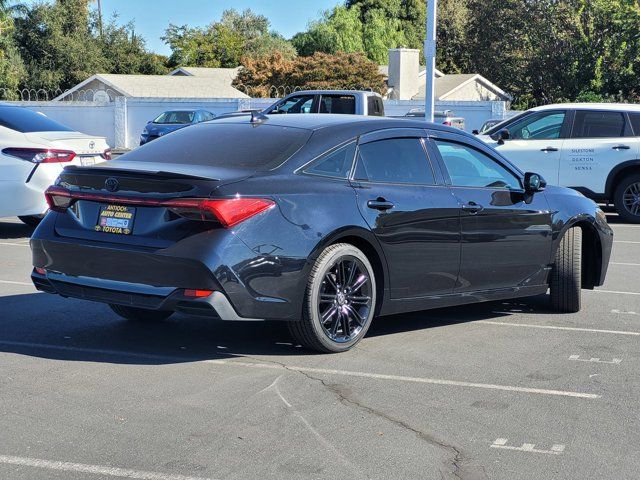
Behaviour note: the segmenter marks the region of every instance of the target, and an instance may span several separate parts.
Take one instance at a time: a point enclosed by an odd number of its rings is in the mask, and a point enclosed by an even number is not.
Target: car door
[[[356,166],[352,179],[357,195],[358,205],[361,213],[379,241],[386,258],[389,274],[389,287],[391,298],[411,298],[452,292],[456,282],[460,259],[460,244],[459,205],[444,182],[440,171],[432,167],[425,150],[425,132],[420,129],[391,129],[362,136],[359,140]]]
[[[505,127],[509,133],[509,138],[501,145],[496,145],[495,149],[512,162],[522,171],[530,171],[538,173],[543,176],[548,183],[558,185],[559,170],[561,153],[565,139],[568,135],[569,124],[566,110],[550,110],[539,112],[533,112]]]
[[[521,175],[496,156],[492,150],[478,142],[471,143],[467,137],[437,132],[429,139],[445,173],[446,179],[461,209],[461,263],[456,292],[463,292],[542,284],[546,282],[551,252],[552,230],[551,213],[543,192],[528,196],[523,192]]]
[[[610,172],[615,166],[625,162],[637,159],[640,146],[640,140],[634,136],[629,118],[626,112],[618,111],[586,110],[576,110],[570,137],[565,142],[561,159],[559,185],[578,188],[588,194],[604,194],[606,181]]]

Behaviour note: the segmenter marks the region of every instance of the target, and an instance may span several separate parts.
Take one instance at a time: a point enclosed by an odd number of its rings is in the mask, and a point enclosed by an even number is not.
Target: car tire
[[[621,218],[625,221],[632,223],[640,223],[640,173],[635,173],[625,177],[618,184],[614,193],[614,203],[616,210]]]
[[[371,264],[363,252],[350,244],[339,243],[327,247],[316,260],[309,276],[305,296],[301,320],[289,322],[289,330],[295,340],[307,348],[324,353],[335,353],[349,350],[363,338],[368,330],[374,315],[376,303],[376,283],[375,274]]]
[[[37,227],[44,217],[44,215],[32,215],[30,216],[19,216],[20,221],[24,223],[26,225],[34,228]]]
[[[127,320],[135,322],[153,322],[166,320],[168,318],[174,313],[173,311],[159,310],[155,310],[140,308],[119,305],[113,304],[109,304],[110,308],[119,316]]]
[[[568,230],[561,240],[555,255],[555,259],[551,273],[550,289],[551,305],[554,311],[565,313],[575,313],[579,311],[581,307],[581,265],[582,231],[580,227],[575,227]]]

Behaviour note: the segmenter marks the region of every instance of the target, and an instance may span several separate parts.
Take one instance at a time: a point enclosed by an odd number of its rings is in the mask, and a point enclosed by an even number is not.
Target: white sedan
[[[0,105],[0,218],[17,216],[26,224],[36,226],[48,208],[44,195],[46,188],[53,184],[66,165],[90,165],[110,159],[110,150],[105,138],[90,136],[73,130],[48,118],[44,115],[22,107],[7,105]]]

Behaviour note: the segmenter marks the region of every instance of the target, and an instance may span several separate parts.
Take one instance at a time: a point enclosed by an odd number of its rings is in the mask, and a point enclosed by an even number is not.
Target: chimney
[[[415,49],[399,48],[389,50],[388,86],[393,88],[392,98],[399,100],[407,100],[411,99],[418,93],[419,89],[418,74],[419,76],[419,50]]]

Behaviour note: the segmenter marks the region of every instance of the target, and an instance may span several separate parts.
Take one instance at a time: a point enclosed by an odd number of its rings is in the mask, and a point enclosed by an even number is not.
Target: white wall
[[[34,101],[32,102],[4,102],[10,104],[19,105],[44,114],[50,118],[78,131],[92,135],[106,137],[110,146],[115,145],[115,126],[114,115],[115,105],[111,103],[85,102],[56,102],[58,101],[38,102]]]
[[[203,108],[217,115],[223,113],[253,108],[258,109],[265,108],[275,102],[277,99],[158,99],[117,97],[115,102],[106,103],[88,102],[11,102],[43,113],[53,119],[81,132],[106,137],[111,148],[134,148],[138,145],[140,134],[147,122],[166,110],[175,109]],[[506,109],[506,102],[484,101],[449,101],[436,103],[436,110],[452,110],[456,116],[464,117],[467,131],[480,128],[485,121],[491,118],[507,118],[511,112]],[[409,100],[385,100],[386,115],[399,117],[414,108],[424,108],[424,102]]]

